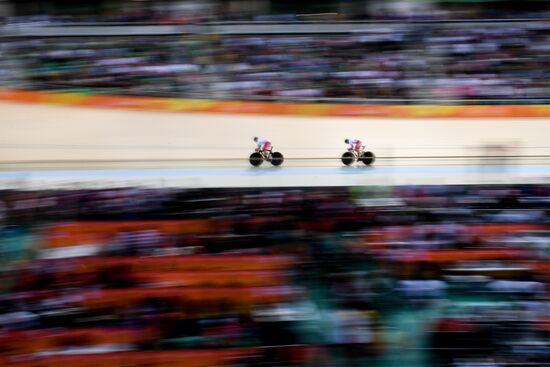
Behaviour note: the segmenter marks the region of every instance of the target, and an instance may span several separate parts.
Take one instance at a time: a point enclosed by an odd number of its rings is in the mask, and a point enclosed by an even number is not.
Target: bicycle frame
[[[267,151],[262,151],[264,150],[259,151],[259,152],[265,160],[269,160],[272,154],[273,147],[272,147]]]
[[[366,150],[366,146],[362,145],[360,150],[358,151],[354,150],[356,149],[347,150],[350,152],[355,156],[355,159],[357,159],[362,156],[365,152]]]

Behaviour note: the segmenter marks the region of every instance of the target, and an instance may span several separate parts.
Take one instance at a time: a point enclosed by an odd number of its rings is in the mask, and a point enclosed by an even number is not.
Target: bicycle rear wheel
[[[274,166],[279,166],[283,163],[284,159],[284,156],[279,152],[273,152],[272,155],[271,160],[271,164]]]
[[[375,156],[372,152],[368,151],[363,153],[360,159],[365,165],[371,165],[375,160]]]

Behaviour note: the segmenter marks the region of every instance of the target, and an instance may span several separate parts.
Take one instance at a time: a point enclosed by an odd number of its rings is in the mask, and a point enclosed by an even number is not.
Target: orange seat
[[[9,353],[18,354],[23,354],[32,353],[44,350],[56,348],[66,345],[91,346],[105,344],[125,344],[148,340],[155,338],[159,335],[155,329],[151,328],[112,328],[99,327],[95,328],[59,329],[46,329],[17,331],[0,334],[0,343]]]
[[[82,300],[76,303],[82,304],[91,308],[98,307],[124,307],[138,303],[145,300],[153,298],[178,300],[184,302],[200,301],[219,302],[229,304],[236,306],[248,306],[262,302],[279,302],[289,298],[298,294],[296,289],[288,287],[280,287],[272,286],[270,287],[201,287],[179,288],[141,288],[109,289],[89,291],[82,291],[78,295]]]
[[[153,285],[169,287],[174,286],[255,286],[278,285],[282,284],[287,281],[284,273],[279,271],[205,271],[182,272],[178,271],[176,272],[145,272],[139,273],[134,277],[141,283]]]
[[[219,349],[218,350],[154,351],[129,352],[94,354],[60,355],[26,360],[6,359],[5,366],[24,367],[99,367],[140,367],[144,366],[167,367],[209,367],[229,365],[236,358],[243,357],[255,353],[255,349],[233,349],[229,350]]]
[[[134,231],[154,229],[167,234],[190,234],[195,233],[200,234],[211,233],[219,230],[228,223],[221,221],[216,221],[208,219],[190,219],[186,220],[160,220],[138,221],[107,221],[103,222],[99,221],[89,222],[66,222],[49,226],[43,233],[43,244],[46,248],[76,245],[86,243],[105,243],[115,236],[117,233],[125,231]]]

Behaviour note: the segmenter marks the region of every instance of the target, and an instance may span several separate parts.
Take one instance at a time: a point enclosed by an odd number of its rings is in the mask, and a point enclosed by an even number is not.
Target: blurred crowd
[[[550,305],[549,301],[550,261],[550,187],[545,185],[514,186],[413,186],[392,187],[181,190],[137,188],[69,191],[5,191],[0,193],[3,255],[15,238],[26,239],[16,256],[2,256],[0,306],[0,357],[5,365],[23,366],[50,365],[82,366],[100,362],[106,366],[170,365],[177,366],[330,366],[367,364],[381,367],[403,362],[410,366],[521,365],[543,365],[550,362]]]
[[[122,0],[115,3],[98,0],[90,0],[75,4],[57,2],[52,0],[40,2],[31,0],[19,3],[14,2],[12,14],[5,17],[3,23],[10,26],[31,25],[62,25],[78,23],[96,24],[115,23],[166,24],[182,24],[208,22],[225,22],[229,21],[250,22],[359,21],[424,20],[499,19],[544,19],[550,16],[546,0],[527,0],[520,4],[515,2],[502,0],[482,2],[476,2],[475,6],[460,0],[434,1],[429,2],[400,0],[388,2],[373,0],[328,0],[321,3],[309,0],[304,0],[299,4],[286,0],[273,1],[269,0],[210,0],[202,2],[194,2],[183,0],[141,0],[137,2],[129,0]]]
[[[376,100],[391,102],[427,100],[491,100],[504,103],[509,99],[540,100],[549,98],[548,70],[550,26],[544,22],[466,23],[432,23],[371,26],[363,32],[334,34],[308,34],[206,35],[115,37],[72,37],[5,39],[0,43],[1,60],[0,83],[6,86],[132,95],[281,100],[306,99]]]

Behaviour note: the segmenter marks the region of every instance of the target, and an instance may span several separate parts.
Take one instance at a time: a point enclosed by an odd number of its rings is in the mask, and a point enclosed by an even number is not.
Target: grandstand
[[[8,30],[1,47],[8,56],[3,62],[6,67],[2,84],[30,88],[97,93],[198,98],[325,101],[340,101],[368,103],[441,103],[458,102],[503,104],[508,103],[543,103],[549,97],[546,70],[549,29],[546,21],[443,22],[322,24],[261,24],[170,26],[40,27]],[[286,30],[290,26],[293,30],[290,35]],[[220,35],[210,38],[211,32]]]
[[[110,366],[149,364],[187,366],[289,364],[304,365],[350,361],[385,366],[401,363],[418,366],[494,353],[516,360],[537,361],[545,357],[508,349],[525,341],[523,332],[531,335],[530,343],[544,342],[548,326],[544,282],[547,272],[548,185],[464,186],[418,186],[351,188],[227,189],[223,190],[141,189],[2,191],[0,197],[6,208],[4,238],[21,245],[10,248],[11,262],[3,262],[11,271],[3,273],[11,292],[3,294],[1,326],[4,364],[19,366],[35,365],[37,359],[27,360],[21,356],[39,356],[38,362],[47,365],[89,366],[89,353],[94,353],[93,363]],[[460,339],[458,335],[476,338],[488,327],[495,333],[478,340],[478,345]],[[509,316],[524,326],[499,334]],[[25,243],[14,229],[30,231],[34,239]],[[415,337],[400,344],[391,341],[402,333]],[[33,250],[33,261],[12,262]],[[463,333],[448,334],[451,326]],[[446,309],[439,306],[447,299]]]

